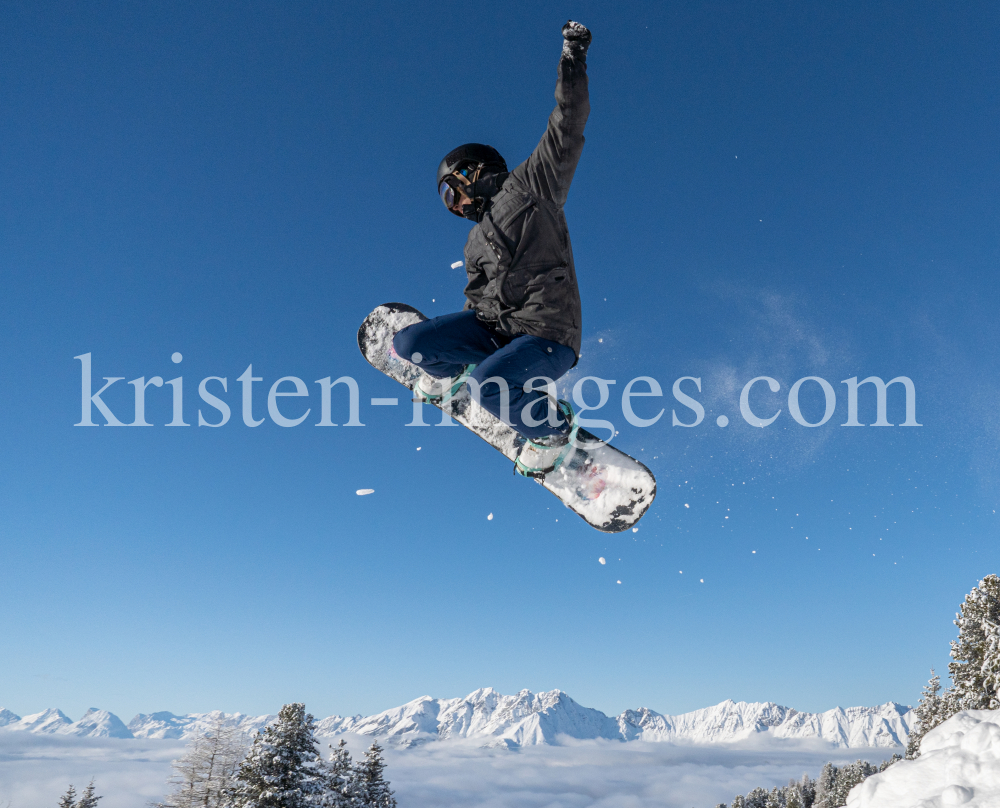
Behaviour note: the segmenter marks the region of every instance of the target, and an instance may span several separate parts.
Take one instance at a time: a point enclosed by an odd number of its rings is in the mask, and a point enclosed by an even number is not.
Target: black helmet
[[[490,169],[495,173],[504,172],[508,170],[504,159],[497,150],[490,146],[476,143],[469,143],[458,147],[447,154],[440,164],[437,173],[437,186],[439,186],[444,177],[454,172],[467,167],[475,167],[481,165]]]
[[[457,216],[475,221],[479,220],[489,197],[497,192],[507,176],[507,167],[504,159],[497,150],[487,145],[475,143],[469,143],[452,150],[440,163],[437,176],[437,188],[447,208]],[[458,171],[465,179],[464,191],[472,200],[471,204],[465,205],[459,210],[452,208],[457,179],[447,179]]]

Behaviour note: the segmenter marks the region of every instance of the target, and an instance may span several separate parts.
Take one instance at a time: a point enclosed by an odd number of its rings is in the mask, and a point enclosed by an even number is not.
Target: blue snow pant
[[[496,382],[485,381],[494,376],[506,380],[509,393],[508,424],[525,437],[535,439],[567,430],[563,417],[549,418],[549,405],[543,382],[536,382],[537,391],[525,393],[524,384],[534,377],[546,377],[554,382],[575,364],[576,356],[572,348],[539,337],[524,335],[512,338],[499,335],[478,319],[474,311],[463,311],[430,319],[403,329],[394,336],[393,344],[397,354],[417,365],[431,376],[443,378],[459,375],[465,365],[473,363],[477,365],[470,377],[478,385],[479,405],[499,418],[504,419],[502,387]],[[530,418],[542,424],[533,427],[524,421],[525,406]],[[474,396],[477,389],[475,384],[469,384]],[[549,422],[554,420],[557,425],[553,427]]]

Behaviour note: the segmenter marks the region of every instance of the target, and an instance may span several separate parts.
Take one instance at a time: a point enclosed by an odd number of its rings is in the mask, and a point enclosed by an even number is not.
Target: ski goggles
[[[438,190],[439,194],[444,204],[449,210],[453,209],[458,198],[458,191],[468,185],[468,182],[462,183],[454,174],[450,174],[441,180]],[[464,178],[467,178],[472,169],[464,169],[458,173]]]
[[[449,210],[454,207],[456,199],[455,189],[452,188],[448,181],[448,176],[439,184],[439,194],[444,204]]]

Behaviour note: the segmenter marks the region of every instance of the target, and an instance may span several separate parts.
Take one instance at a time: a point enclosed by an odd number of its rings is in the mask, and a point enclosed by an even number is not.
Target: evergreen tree
[[[816,781],[811,778],[808,774],[803,774],[801,778],[797,781],[793,780],[788,780],[788,798],[787,807],[791,807],[791,797],[793,793],[799,802],[798,808],[812,808],[813,801],[816,799]]]
[[[95,787],[94,782],[92,779],[75,805],[75,808],[97,808],[98,801],[103,797],[95,795]]]
[[[848,765],[838,771],[835,785],[831,792],[832,796],[831,807],[836,808],[846,805],[848,795],[853,787],[862,782],[871,774],[876,773],[876,768],[866,761],[857,760],[856,762]]]
[[[897,754],[893,754],[892,757],[884,761],[879,765],[878,770],[879,773],[883,772],[890,767],[890,766],[903,759],[903,756]]]
[[[785,787],[775,787],[769,792],[763,788],[755,788],[744,797],[737,796],[729,808],[841,808],[846,805],[850,790],[873,774],[883,771],[891,764],[902,759],[899,754],[894,756],[877,767],[866,761],[858,760],[840,769],[829,762],[823,768],[818,779],[814,781],[805,773],[799,782],[792,780]]]
[[[934,724],[934,719],[940,712],[940,705],[942,698],[940,694],[941,688],[940,677],[932,667],[931,676],[927,684],[924,688],[918,704],[914,710],[915,724],[911,731],[906,750],[906,758],[915,759],[919,754],[919,743],[922,737]]]
[[[800,799],[802,803],[802,808],[813,808],[816,797],[816,781],[804,773],[798,784],[798,791]]]
[[[984,659],[981,667],[983,678],[983,684],[985,692],[989,696],[988,709],[995,710],[1000,708],[1000,626],[984,618],[984,631],[987,637]]]
[[[223,808],[229,792],[235,784],[235,775],[246,752],[247,738],[238,727],[228,722],[225,716],[220,713],[214,716],[206,731],[192,740],[183,756],[172,763],[174,773],[169,782],[175,788],[163,803],[154,803],[152,808]]]
[[[838,770],[831,762],[824,765],[816,782],[814,808],[834,808],[835,793]]]
[[[281,710],[275,722],[258,732],[236,775],[236,784],[230,795],[230,808],[306,808],[322,804],[326,795],[326,766],[316,750],[317,743],[314,736],[314,717],[306,713],[303,703],[286,704]]]
[[[341,739],[337,747],[331,747],[331,758],[325,765],[325,780],[326,792],[320,804],[322,808],[356,808],[361,805],[358,790],[356,772],[345,740]]]
[[[76,791],[74,786],[70,785],[65,795],[63,795],[58,804],[58,808],[75,808],[76,802]]]
[[[1000,706],[997,677],[1000,670],[1000,638],[996,637],[1000,621],[1000,579],[995,575],[988,575],[967,595],[955,622],[959,629],[959,638],[952,642],[951,655],[953,662],[949,663],[949,672],[952,680],[951,693],[954,697],[954,703],[958,710],[977,709],[995,709]]]
[[[924,735],[957,712],[956,700],[953,693],[948,692],[944,696],[940,695],[940,678],[932,668],[932,676],[923,691],[920,701],[914,711],[916,722],[910,733],[905,754],[907,759],[914,759],[920,755],[920,744]]]
[[[384,779],[385,764],[382,755],[382,749],[376,741],[371,746],[366,753],[365,760],[356,767],[356,778],[357,792],[360,799],[359,804],[365,808],[396,808],[397,804],[389,787],[389,782]]]

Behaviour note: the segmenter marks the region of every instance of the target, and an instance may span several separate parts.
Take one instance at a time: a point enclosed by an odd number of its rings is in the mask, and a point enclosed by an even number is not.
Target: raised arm
[[[558,78],[555,92],[556,106],[550,116],[545,134],[529,158],[512,172],[512,176],[539,196],[548,199],[561,207],[565,204],[570,186],[584,145],[583,133],[590,109],[586,63],[586,55],[591,39],[590,31],[579,23],[570,21],[563,28],[564,45],[558,67]]]

